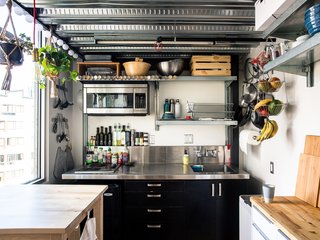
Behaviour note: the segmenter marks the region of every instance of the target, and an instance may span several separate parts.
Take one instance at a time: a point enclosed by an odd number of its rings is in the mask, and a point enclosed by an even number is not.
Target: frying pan
[[[243,107],[245,106],[238,105],[235,111],[235,120],[239,121],[238,122],[238,127],[242,127],[243,126],[247,123],[249,122],[251,116],[252,108],[251,106]]]
[[[266,116],[265,118],[265,116],[261,116],[257,111],[252,111],[251,114],[251,121],[254,126],[260,129],[262,129],[265,123]]]

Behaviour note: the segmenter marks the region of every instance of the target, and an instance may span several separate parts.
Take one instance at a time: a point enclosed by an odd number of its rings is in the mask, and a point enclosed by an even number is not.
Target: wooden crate
[[[191,75],[194,76],[231,76],[231,56],[229,55],[220,55],[204,56],[200,56],[196,55],[198,56],[192,56],[190,64],[191,64]]]

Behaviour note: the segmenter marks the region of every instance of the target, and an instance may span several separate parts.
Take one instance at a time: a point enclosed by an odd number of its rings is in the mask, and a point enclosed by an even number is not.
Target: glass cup
[[[269,184],[263,184],[263,195],[265,203],[271,203],[273,201],[275,190],[275,185]]]

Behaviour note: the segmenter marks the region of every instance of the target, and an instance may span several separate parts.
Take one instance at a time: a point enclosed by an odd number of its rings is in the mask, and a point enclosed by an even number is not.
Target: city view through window
[[[12,76],[11,91],[4,91],[0,90],[0,184],[22,183],[29,182],[38,178],[40,169],[38,149],[38,128],[39,124],[38,115],[39,103],[37,85],[35,82],[35,64],[30,56],[24,53],[24,63],[20,66],[14,66],[11,70]],[[32,38],[33,24],[26,21],[26,16],[22,15],[18,15],[13,12],[13,19],[17,34],[23,33]],[[0,9],[1,14],[0,19],[0,26],[2,27],[7,16],[7,7],[3,5]],[[0,65],[0,83],[2,84],[6,71],[6,65]],[[10,23],[6,31],[13,32]]]

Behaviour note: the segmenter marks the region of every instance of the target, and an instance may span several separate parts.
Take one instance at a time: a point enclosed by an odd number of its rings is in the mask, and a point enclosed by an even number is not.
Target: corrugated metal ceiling
[[[38,19],[48,27],[55,26],[56,34],[74,48],[83,54],[100,51],[105,52],[115,52],[118,46],[122,52],[146,52],[153,51],[153,44],[160,35],[168,45],[164,45],[163,52],[215,52],[219,51],[240,52],[247,52],[261,40],[261,33],[254,31],[254,0],[202,0],[198,1],[192,0],[158,1],[152,0],[146,1],[128,0],[98,1],[72,0],[36,0],[38,11]],[[14,1],[30,12],[33,6],[33,0]]]

